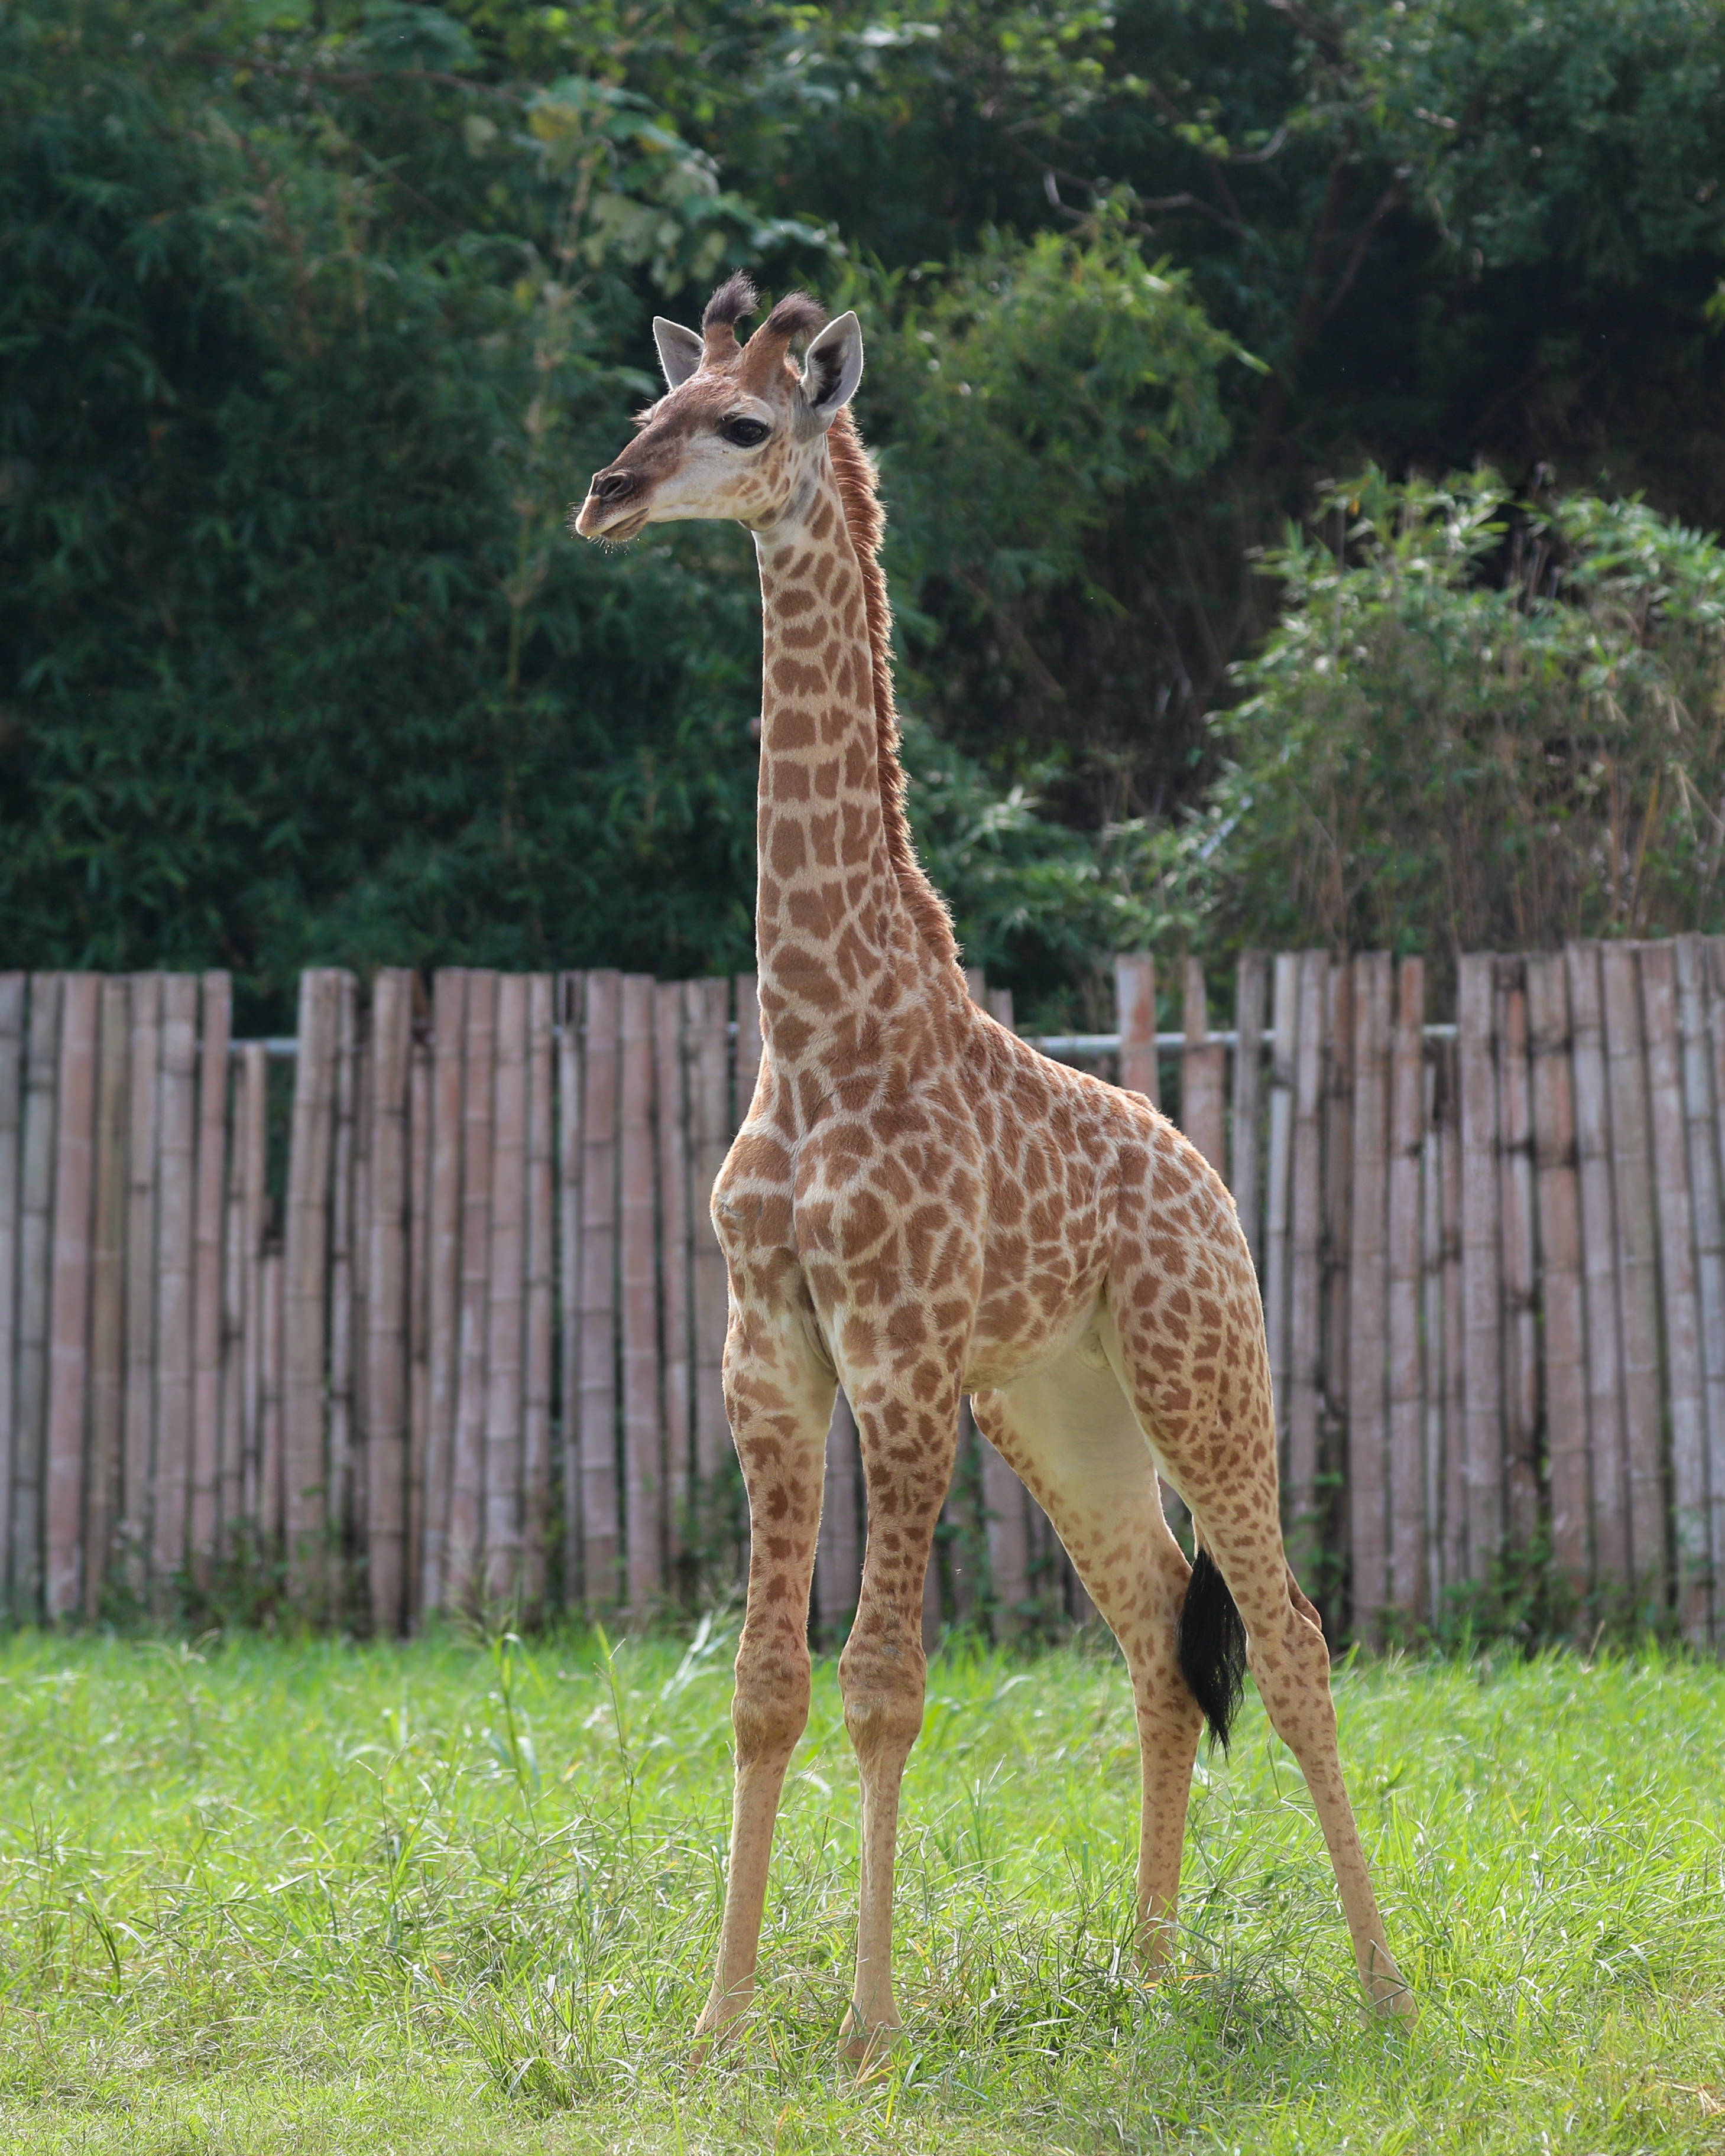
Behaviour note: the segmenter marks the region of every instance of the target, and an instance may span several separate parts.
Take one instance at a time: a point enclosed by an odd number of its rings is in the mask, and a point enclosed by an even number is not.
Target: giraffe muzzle
[[[586,538],[632,536],[645,521],[645,505],[639,501],[644,487],[640,475],[625,470],[613,470],[593,475],[587,498],[575,520],[575,531]]]

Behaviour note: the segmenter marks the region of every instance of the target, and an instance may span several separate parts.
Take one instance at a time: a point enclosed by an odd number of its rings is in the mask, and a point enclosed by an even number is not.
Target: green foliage
[[[1184,273],[1147,265],[1119,205],[1108,203],[1089,229],[1070,238],[1042,234],[1025,244],[989,231],[951,276],[882,292],[876,304],[894,326],[883,351],[870,348],[886,420],[878,445],[896,519],[895,560],[910,588],[922,593],[935,581],[962,586],[982,605],[1008,610],[1039,587],[1066,583],[1084,573],[1084,542],[1122,495],[1198,477],[1217,460],[1229,443],[1218,378],[1226,362],[1245,357],[1203,314]]]
[[[555,93],[531,100],[507,159],[449,91],[401,70],[359,100],[298,99],[290,65],[359,57],[280,43],[270,68],[213,90],[182,62],[135,63],[112,18],[93,7],[57,25],[8,18],[3,170],[7,336],[4,641],[17,660],[0,765],[0,918],[13,956],[74,963],[224,963],[278,1015],[293,971],[321,952],[367,963],[467,953],[509,965],[599,955],[693,969],[745,952],[752,773],[737,701],[751,679],[757,629],[750,583],[709,533],[657,547],[618,571],[560,539],[570,471],[600,461],[642,382],[603,357],[639,311],[620,270],[582,274],[610,198],[596,174],[658,200],[672,152],[658,129],[630,168],[608,105],[592,120]],[[711,191],[676,225],[696,267],[711,258]]]
[[[1138,1768],[1130,1690],[1115,1657],[1076,1650],[1017,1661],[951,1642],[932,1658],[926,1730],[908,1767],[900,1835],[897,1969],[907,2035],[891,2062],[860,2077],[835,2059],[859,1897],[857,1779],[830,1660],[816,1664],[812,1718],[785,1785],[754,2016],[733,2052],[691,2076],[685,2050],[710,1974],[731,1793],[730,1635],[711,1625],[691,1640],[424,1640],[403,1647],[209,1639],[198,1645],[14,1635],[0,1656],[8,1718],[0,1829],[0,2108],[8,2147],[44,2151],[456,2156],[456,2151],[909,2153],[1245,2148],[1276,2156],[1415,2147],[1505,2156],[1528,2147],[1697,2155],[1717,2148],[1722,1922],[1717,1666],[1672,1657],[1345,1662],[1336,1681],[1343,1762],[1393,1940],[1425,2010],[1410,2036],[1365,2025],[1325,1850],[1297,1771],[1249,1694],[1230,1758],[1200,1758],[1186,1836],[1178,1981],[1144,1987],[1129,1949]]]
[[[1294,531],[1264,562],[1285,593],[1284,613],[1260,654],[1239,670],[1244,700],[1219,727],[1232,760],[1202,818],[1180,840],[1179,865],[1233,932],[1293,938],[1314,931],[1338,947],[1534,948],[1573,935],[1670,933],[1725,921],[1725,551],[1645,507],[1579,496],[1515,514],[1497,477],[1395,485],[1374,470],[1331,489],[1317,534]]]
[[[1346,14],[1346,51],[1372,124],[1401,149],[1446,241],[1476,270],[1534,270],[1586,290],[1634,289],[1654,270],[1719,256],[1725,237],[1725,198],[1716,178],[1725,148],[1725,19],[1704,0],[1556,0],[1556,4],[1504,9],[1486,0],[1432,0],[1415,9],[1368,0]]]
[[[1540,497],[1566,562],[1558,490],[1645,497],[1689,526],[1725,522],[1720,342],[1707,311],[1722,280],[1722,20],[1716,0],[1333,2],[1320,12],[1233,0],[947,1],[910,14],[850,0],[658,0],[653,8],[395,0],[6,0],[0,19],[0,952],[9,964],[227,963],[241,979],[244,1024],[282,1023],[288,983],[309,959],[629,963],[669,974],[747,963],[758,620],[751,562],[736,534],[675,530],[608,561],[562,535],[564,508],[650,393],[650,314],[695,315],[710,279],[736,263],[865,307],[870,362],[860,409],[887,474],[905,705],[923,724],[915,813],[972,949],[1034,1009],[1081,1006],[1108,941],[1188,933],[1211,901],[1177,831],[1217,774],[1216,709],[1276,609],[1245,563],[1328,471],[1498,468]],[[1236,878],[1224,911],[1239,935],[1327,934],[1341,899],[1312,870],[1255,915]],[[1508,920],[1593,918],[1532,845]],[[1398,914],[1401,940],[1449,933],[1473,898]],[[1390,874],[1408,908],[1435,887],[1430,863]],[[1640,875],[1622,918],[1664,918]]]

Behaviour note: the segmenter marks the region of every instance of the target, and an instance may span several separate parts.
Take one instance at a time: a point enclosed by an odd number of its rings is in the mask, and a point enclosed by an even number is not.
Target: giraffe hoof
[[[854,2005],[847,2012],[839,2033],[840,2056],[865,2070],[883,2062],[890,2055],[903,2025],[897,2020],[866,2024]]]

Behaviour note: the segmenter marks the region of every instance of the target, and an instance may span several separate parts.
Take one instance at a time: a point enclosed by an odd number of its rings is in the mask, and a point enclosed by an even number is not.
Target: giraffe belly
[[[1004,1389],[1073,1355],[1092,1368],[1106,1368],[1099,1329],[1102,1314],[1100,1296],[1093,1290],[1052,1311],[1013,1312],[1018,1322],[1009,1329],[1000,1327],[999,1298],[987,1298],[979,1311],[965,1363],[963,1389],[968,1393]],[[984,1327],[983,1313],[992,1309],[997,1313],[991,1327]]]

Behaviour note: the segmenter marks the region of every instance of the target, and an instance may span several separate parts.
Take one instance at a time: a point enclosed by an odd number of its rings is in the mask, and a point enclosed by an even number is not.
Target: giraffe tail
[[[1227,1752],[1231,1726],[1242,1699],[1246,1647],[1245,1630],[1231,1592],[1207,1548],[1199,1543],[1179,1620],[1178,1661],[1182,1676],[1205,1717],[1212,1740]]]

